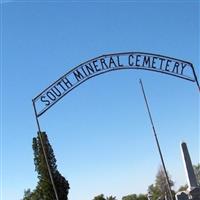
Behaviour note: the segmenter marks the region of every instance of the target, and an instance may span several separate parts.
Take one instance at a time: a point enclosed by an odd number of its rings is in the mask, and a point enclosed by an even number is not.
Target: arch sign
[[[35,108],[36,117],[40,117],[44,113],[64,96],[79,85],[89,79],[93,77],[110,71],[126,69],[135,69],[148,70],[162,73],[170,75],[194,82],[197,84],[199,91],[200,88],[196,74],[192,63],[178,59],[161,55],[155,54],[146,53],[138,52],[127,52],[125,53],[120,53],[103,55],[92,59],[81,64],[72,69],[57,80],[47,88],[41,92],[38,96],[33,99],[33,103]]]

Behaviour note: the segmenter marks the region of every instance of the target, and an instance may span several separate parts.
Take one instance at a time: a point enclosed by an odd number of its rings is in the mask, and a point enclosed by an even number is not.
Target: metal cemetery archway
[[[126,53],[120,53],[103,55],[92,59],[81,64],[69,71],[47,88],[41,92],[38,96],[33,99],[33,102],[36,109],[36,116],[39,117],[58,101],[64,96],[79,85],[89,79],[95,76],[111,71],[115,70],[130,69],[135,69],[148,70],[162,73],[170,75],[184,79],[189,81],[196,82],[199,90],[200,88],[194,68],[192,63],[185,61],[173,58],[155,54],[144,53],[138,52],[130,52]]]
[[[48,162],[42,139],[41,135],[41,131],[39,121],[39,117],[43,114],[57,102],[68,93],[87,80],[98,75],[108,72],[116,70],[129,69],[136,69],[147,70],[166,74],[190,81],[195,82],[200,92],[200,86],[192,63],[178,59],[161,55],[148,53],[138,52],[126,52],[124,53],[119,53],[103,55],[92,59],[85,62],[75,67],[65,74],[44,90],[37,96],[32,100],[35,113],[36,120],[38,128],[38,133],[41,143],[48,170],[55,194],[57,200],[59,199]]]

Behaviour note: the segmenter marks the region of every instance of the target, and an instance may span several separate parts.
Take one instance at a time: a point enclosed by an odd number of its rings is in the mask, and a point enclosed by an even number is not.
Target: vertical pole
[[[154,137],[156,141],[157,146],[159,153],[161,161],[164,171],[166,178],[167,183],[169,192],[170,194],[170,199],[173,200],[172,192],[171,190],[169,178],[167,172],[164,161],[160,146],[156,132],[153,121],[150,110],[147,99],[147,97],[146,97],[142,81],[140,78],[140,82],[142,90],[146,105],[148,112],[148,113],[151,123],[154,135]]]
[[[45,158],[45,160],[47,167],[50,178],[53,188],[55,194],[56,200],[59,200],[56,188],[54,182],[50,167],[48,161],[44,145],[41,133],[41,130],[39,122],[37,115],[36,109],[34,101],[32,101],[33,103],[34,111],[37,125],[38,129],[38,135],[42,146],[42,150]]]

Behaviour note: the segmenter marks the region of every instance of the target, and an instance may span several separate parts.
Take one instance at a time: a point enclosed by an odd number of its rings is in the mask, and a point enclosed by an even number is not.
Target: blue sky
[[[8,200],[18,200],[23,197],[23,190],[29,188],[34,189],[37,183],[37,175],[34,171],[32,144],[32,138],[36,135],[37,129],[31,100],[50,84],[72,68],[89,59],[105,54],[118,52],[137,51],[161,54],[192,62],[199,77],[199,1],[116,1],[102,2],[98,1],[72,2],[60,1],[56,2],[38,1],[34,3],[30,1],[14,1],[1,4],[2,20],[1,28],[2,42],[1,70],[2,74],[2,117],[1,121],[2,175],[2,198]],[[149,185],[153,184],[160,162],[139,83],[139,77],[143,80],[163,153],[165,158],[167,168],[177,187],[186,183],[180,149],[180,141],[184,140],[188,145],[192,160],[194,164],[199,163],[199,93],[194,83],[158,73],[135,70],[122,70],[103,74],[87,81],[67,95],[40,118],[42,130],[47,132],[55,153],[59,170],[69,181],[71,187],[69,196],[69,200],[91,200],[94,196],[102,193],[115,196],[119,199],[125,195],[133,193],[145,193]]]

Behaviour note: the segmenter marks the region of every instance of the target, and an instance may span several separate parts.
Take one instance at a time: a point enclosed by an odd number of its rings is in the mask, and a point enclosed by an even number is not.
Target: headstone
[[[200,188],[197,183],[196,177],[194,171],[190,157],[187,147],[186,143],[183,142],[181,145],[182,152],[184,164],[187,178],[188,186],[188,199],[195,200],[200,200]]]
[[[197,187],[198,187],[196,177],[194,173],[193,165],[192,164],[189,153],[187,147],[186,143],[184,142],[182,142],[181,146],[184,164],[187,178],[187,182],[189,187],[189,190],[191,190]]]
[[[188,195],[187,196],[186,192],[181,191],[183,192],[178,192],[175,196],[176,200],[189,200]]]
[[[191,198],[193,200],[200,200],[200,187],[197,187],[189,191],[189,198]]]

